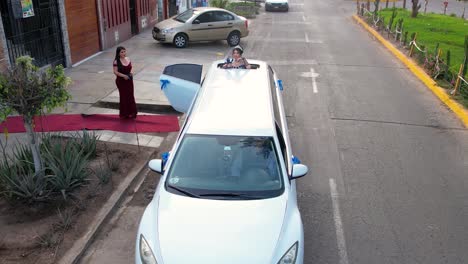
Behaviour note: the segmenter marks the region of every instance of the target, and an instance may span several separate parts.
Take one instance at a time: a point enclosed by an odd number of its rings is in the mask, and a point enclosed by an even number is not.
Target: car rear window
[[[222,199],[233,199],[254,198],[259,199],[275,197],[283,193],[284,189],[284,184],[278,157],[273,138],[267,137],[228,136],[208,135],[195,135],[187,134],[178,149],[168,173],[165,187],[169,185],[203,198]],[[169,192],[180,193],[172,188],[166,188]]]

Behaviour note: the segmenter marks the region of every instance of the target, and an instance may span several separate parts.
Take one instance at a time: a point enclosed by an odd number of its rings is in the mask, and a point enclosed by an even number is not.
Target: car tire
[[[178,48],[184,48],[186,47],[188,42],[188,37],[184,34],[180,33],[176,35],[173,40],[173,44]]]
[[[228,37],[227,40],[228,45],[232,47],[235,46],[239,45],[240,41],[240,36],[239,32],[235,31],[233,32],[231,32]]]

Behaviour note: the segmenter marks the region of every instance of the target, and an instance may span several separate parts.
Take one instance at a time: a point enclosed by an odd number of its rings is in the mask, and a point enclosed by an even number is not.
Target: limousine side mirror
[[[148,165],[151,170],[158,173],[162,174],[162,160],[160,159],[153,159],[149,161]]]
[[[293,164],[292,173],[291,179],[296,179],[305,176],[308,172],[308,167],[306,165],[300,164]]]
[[[196,20],[194,20],[192,24],[200,24],[200,22],[197,18]]]

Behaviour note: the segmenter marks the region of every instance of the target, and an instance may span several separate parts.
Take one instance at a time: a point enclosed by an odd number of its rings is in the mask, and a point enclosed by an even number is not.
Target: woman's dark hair
[[[122,66],[123,68],[123,66],[120,60],[120,52],[123,50],[127,50],[122,46],[118,46],[116,50],[115,60],[116,60],[118,70],[120,73]]]
[[[237,47],[233,49],[233,53],[234,51],[238,51],[241,56],[243,54],[243,52],[242,48],[238,47]]]

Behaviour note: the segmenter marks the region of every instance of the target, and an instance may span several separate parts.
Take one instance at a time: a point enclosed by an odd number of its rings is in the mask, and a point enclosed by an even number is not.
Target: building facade
[[[0,23],[0,69],[9,65],[19,56],[28,55],[34,58],[34,63],[39,67],[62,64],[69,67],[103,50],[113,47],[152,26],[164,18],[165,0],[29,0],[1,0],[0,5],[1,18]]]

